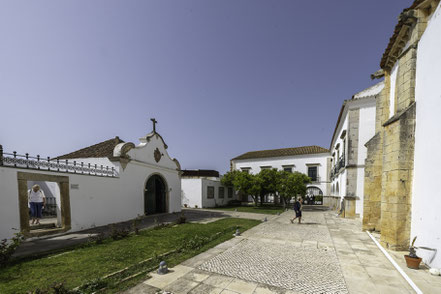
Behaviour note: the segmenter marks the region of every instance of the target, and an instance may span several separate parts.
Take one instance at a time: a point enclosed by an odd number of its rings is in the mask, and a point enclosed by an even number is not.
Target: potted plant
[[[409,248],[409,255],[404,255],[406,262],[408,268],[417,269],[419,269],[419,266],[422,260],[422,258],[418,257],[416,254],[416,249],[419,247],[415,247],[414,244],[416,240],[416,235],[412,242],[410,247]]]

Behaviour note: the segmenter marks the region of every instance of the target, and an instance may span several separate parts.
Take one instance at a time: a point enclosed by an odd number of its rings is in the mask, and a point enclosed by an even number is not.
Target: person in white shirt
[[[31,210],[31,216],[32,220],[31,224],[40,224],[40,220],[42,217],[42,210],[44,207],[46,200],[44,193],[41,189],[39,185],[34,185],[28,192],[28,197]]]

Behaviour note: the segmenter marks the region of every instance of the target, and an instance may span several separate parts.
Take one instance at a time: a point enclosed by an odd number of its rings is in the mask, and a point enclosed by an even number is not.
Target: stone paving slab
[[[189,293],[238,294],[275,294],[352,293],[356,294],[371,293],[398,293],[409,294],[414,292],[408,284],[398,273],[365,232],[361,232],[361,221],[356,219],[341,219],[332,212],[304,212],[305,224],[292,224],[288,221],[294,214],[290,211],[274,217],[234,238],[182,263],[178,277],[171,277],[163,284],[149,280],[124,293],[129,294],[150,294],[157,286],[167,284],[160,289],[174,290],[173,294]],[[420,281],[431,281],[430,286],[425,287],[425,293],[438,293],[437,283],[418,272]],[[152,274],[152,279],[162,279]]]
[[[266,243],[253,240],[245,240],[238,245],[232,248],[202,264],[198,269],[219,273],[227,276],[236,277],[247,281],[258,282],[286,289],[293,290],[303,293],[348,293],[344,281],[334,250],[324,249],[320,249],[312,247],[296,247],[294,251],[290,244],[273,244],[272,246]]]

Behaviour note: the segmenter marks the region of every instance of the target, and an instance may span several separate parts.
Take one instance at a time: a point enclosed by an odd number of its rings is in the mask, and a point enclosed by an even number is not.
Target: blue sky
[[[0,99],[2,112],[0,118],[0,142],[6,150],[45,156],[57,156],[118,136],[127,141],[138,143],[138,138],[151,131],[151,116],[159,121],[157,129],[169,146],[169,155],[177,158],[185,169],[216,169],[222,172],[228,171],[230,159],[246,151],[313,145],[319,145],[328,148],[342,102],[357,92],[376,83],[368,77],[378,69],[381,56],[393,31],[399,13],[411,4],[410,0],[268,1],[255,0],[145,1],[57,1],[0,1]]]

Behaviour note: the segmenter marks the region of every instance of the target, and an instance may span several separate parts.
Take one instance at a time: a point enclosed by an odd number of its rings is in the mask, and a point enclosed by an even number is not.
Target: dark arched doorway
[[[166,212],[166,185],[162,177],[158,175],[152,175],[148,180],[146,184],[144,198],[144,213],[147,214],[163,213]]]
[[[306,191],[305,200],[303,201],[308,203],[306,204],[313,205],[322,205],[323,203],[323,193],[321,189],[317,187],[313,186],[309,186]]]

